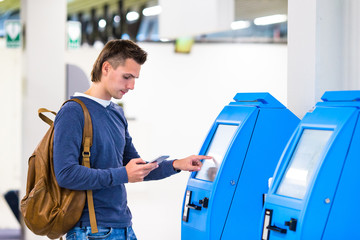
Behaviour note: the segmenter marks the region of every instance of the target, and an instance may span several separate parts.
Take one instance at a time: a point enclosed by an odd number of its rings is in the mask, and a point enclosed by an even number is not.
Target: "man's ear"
[[[105,61],[102,65],[102,73],[103,75],[107,75],[110,70],[111,66],[112,67],[110,63],[107,61]]]

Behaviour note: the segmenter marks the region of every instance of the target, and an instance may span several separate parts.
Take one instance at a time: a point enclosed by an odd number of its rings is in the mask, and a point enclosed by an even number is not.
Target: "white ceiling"
[[[277,14],[287,14],[288,1],[286,0],[235,0],[235,20],[251,20],[258,17],[267,16]]]

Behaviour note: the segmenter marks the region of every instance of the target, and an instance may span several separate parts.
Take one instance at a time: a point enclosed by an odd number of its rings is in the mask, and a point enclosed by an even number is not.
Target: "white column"
[[[313,104],[315,97],[315,91],[314,87],[315,83],[315,69],[316,56],[315,52],[316,46],[316,29],[315,25],[316,13],[316,1],[310,0],[290,0],[288,3],[288,83],[287,102],[288,108],[294,112],[300,118]]]
[[[21,17],[25,31],[23,57],[23,85],[22,148],[22,171],[23,183],[26,183],[27,167],[27,160],[48,128],[47,125],[40,120],[37,115],[38,108],[43,107],[49,108],[57,111],[61,104],[65,98],[65,64],[64,60],[65,56],[65,29],[67,6],[67,0],[22,0],[21,5]],[[24,239],[39,239],[39,236],[35,236],[31,232],[26,230]],[[20,197],[24,195],[25,189],[24,185]]]
[[[360,2],[357,0],[344,0],[345,5],[344,8],[344,16],[346,16],[344,23],[345,32],[344,37],[344,84],[345,89],[354,89],[360,90],[360,45],[359,47],[360,40],[360,15],[359,17],[360,9]]]
[[[346,27],[344,24],[344,9],[345,3],[341,0],[290,0],[288,4],[288,102],[288,106],[298,117],[302,118],[308,110],[312,108],[317,101],[319,101],[324,92],[330,90],[344,90],[344,43],[343,41]]]

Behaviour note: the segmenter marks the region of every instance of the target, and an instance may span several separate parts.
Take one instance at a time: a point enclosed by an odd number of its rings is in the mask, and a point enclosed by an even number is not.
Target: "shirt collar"
[[[112,100],[106,100],[98,98],[85,94],[86,93],[75,92],[74,95],[74,97],[85,97],[95,101],[101,105],[106,108],[106,107],[110,105],[111,101]]]

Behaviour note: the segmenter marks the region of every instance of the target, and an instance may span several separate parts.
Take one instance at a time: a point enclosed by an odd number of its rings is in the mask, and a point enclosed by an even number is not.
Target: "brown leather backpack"
[[[56,113],[43,108],[37,110],[40,118],[51,126],[29,159],[26,189],[26,194],[21,201],[20,206],[24,221],[28,228],[37,235],[45,235],[51,239],[56,239],[67,233],[80,219],[85,203],[87,197],[92,231],[97,233],[97,228],[94,208],[92,194],[91,190],[86,191],[87,196],[85,195],[85,191],[78,191],[61,188],[58,184],[54,173],[53,162],[53,144],[54,130],[53,121],[43,114],[45,112]],[[90,148],[92,144],[92,125],[90,115],[85,105],[81,100],[75,98],[67,101],[75,101],[81,105],[84,113],[84,125],[82,145],[83,149],[82,155],[83,159],[83,165],[90,168]]]

